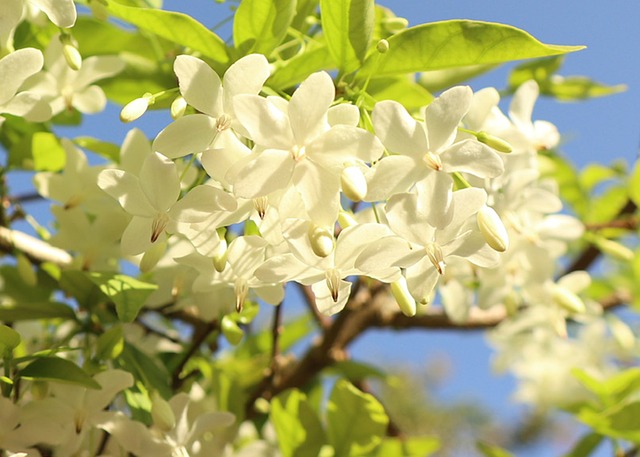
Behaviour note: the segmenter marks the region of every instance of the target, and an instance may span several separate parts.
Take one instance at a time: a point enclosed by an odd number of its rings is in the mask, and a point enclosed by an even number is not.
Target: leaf
[[[633,169],[629,177],[628,185],[627,186],[629,198],[636,204],[636,206],[640,207],[640,160],[637,160],[634,165]]]
[[[171,396],[172,392],[169,384],[171,377],[167,370],[162,366],[158,365],[156,361],[133,345],[130,344],[125,341],[122,353],[117,360],[121,368],[129,372],[149,390],[157,390],[162,397],[167,398]]]
[[[587,374],[585,370],[574,369],[570,372],[583,386],[600,397],[606,405],[612,405],[618,403],[633,392],[640,390],[640,368],[630,368],[601,381]]]
[[[0,324],[0,356],[5,356],[8,352],[9,354],[20,344],[21,338],[19,333],[10,327]]]
[[[571,451],[563,455],[563,457],[586,457],[592,454],[595,449],[600,445],[604,438],[602,435],[594,433],[590,433],[583,436],[576,444]]]
[[[73,141],[77,146],[96,153],[114,162],[118,162],[120,155],[120,149],[118,145],[91,137],[84,136],[82,137],[76,137]]]
[[[450,20],[420,25],[406,29],[388,38],[389,48],[387,53],[381,56],[375,53],[368,57],[359,75],[362,78],[374,73],[378,76],[409,73],[472,65],[497,64],[510,61],[556,55],[581,50],[585,46],[564,46],[543,44],[525,31],[505,24],[465,20]]]
[[[316,457],[325,441],[324,431],[320,420],[310,405],[304,394],[297,390],[288,390],[275,397],[271,403],[270,418],[278,437],[278,443],[283,457]]]
[[[64,168],[66,160],[66,155],[64,150],[61,145],[59,140],[55,134],[47,132],[36,132],[32,138],[32,151],[34,167],[34,171],[58,171]]]
[[[476,446],[481,453],[484,457],[515,457],[511,453],[497,446],[491,445],[487,443],[482,442],[478,442]]]
[[[81,307],[89,309],[99,302],[104,301],[104,296],[99,289],[88,277],[86,272],[78,270],[65,270],[61,272],[60,285],[61,289],[68,295],[73,297]]]
[[[238,325],[234,320],[227,315],[224,315],[221,321],[221,329],[223,334],[229,343],[233,345],[237,345],[241,342],[244,335],[244,332]]]
[[[233,38],[235,46],[244,55],[254,52],[269,56],[285,37],[288,29],[296,12],[296,0],[243,0],[238,7],[235,15],[233,29]]]
[[[335,372],[345,378],[353,382],[361,381],[367,378],[371,378],[386,379],[386,373],[373,365],[352,360],[347,360],[333,364],[327,372]]]
[[[108,11],[115,16],[141,29],[152,33],[197,52],[213,60],[217,68],[213,68],[220,73],[224,71],[224,67],[229,61],[226,46],[221,38],[190,16],[182,13],[160,10],[125,6],[112,0],[108,4]]]
[[[320,4],[322,27],[329,50],[341,73],[350,73],[359,68],[364,59],[370,44],[374,23],[375,15],[374,0],[321,0]]]
[[[402,439],[396,438],[385,438],[376,451],[375,457],[399,456],[410,457],[428,457],[437,451],[440,447],[440,443],[437,438],[427,437],[407,437]]]
[[[148,297],[159,287],[155,284],[147,283],[126,275],[108,272],[103,273],[97,272],[90,272],[86,275],[93,283],[99,287],[101,291],[115,303],[117,316],[123,322],[132,322],[136,317],[139,311]]]
[[[71,320],[75,319],[75,314],[74,310],[64,303],[49,301],[41,301],[36,302],[29,302],[13,303],[0,305],[0,321],[9,322],[43,319],[50,319],[61,318],[67,320]]]
[[[291,58],[274,64],[276,69],[267,81],[266,85],[274,89],[284,90],[297,84],[316,71],[333,69],[335,66],[332,57],[326,45],[314,41],[307,44],[305,49]]]
[[[124,343],[123,330],[120,325],[116,325],[111,328],[99,336],[96,343],[95,357],[99,360],[111,360],[117,358],[122,352],[124,348]]]
[[[414,81],[414,79],[407,75],[400,75],[396,76],[390,76],[379,78],[372,78],[367,87],[367,91],[376,101],[389,100],[394,100],[400,103],[410,112],[415,111],[429,104],[434,98],[430,92]]]
[[[496,64],[485,64],[483,65],[474,65],[422,72],[419,76],[418,83],[431,93],[439,92],[456,85],[461,84],[496,68]]]
[[[54,381],[78,385],[91,389],[100,390],[101,386],[76,364],[68,360],[57,357],[39,357],[19,372],[20,377],[31,380],[48,381]]]
[[[360,391],[346,380],[339,380],[334,387],[327,406],[327,433],[330,443],[334,447],[336,456],[361,456],[369,454],[381,443],[386,431],[389,420],[382,405],[371,395]]]

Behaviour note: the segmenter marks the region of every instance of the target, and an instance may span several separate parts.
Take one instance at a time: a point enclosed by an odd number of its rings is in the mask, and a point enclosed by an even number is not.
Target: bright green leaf
[[[224,315],[221,321],[221,329],[223,334],[229,343],[233,345],[237,345],[241,342],[244,335],[244,332],[238,325],[234,320],[227,315]]]
[[[408,75],[399,75],[371,79],[367,87],[367,91],[376,101],[391,100],[399,102],[410,112],[415,111],[429,104],[434,98],[430,92],[417,83],[413,78]]]
[[[47,132],[36,132],[32,138],[32,150],[34,170],[39,171],[58,171],[64,168],[66,160],[66,154],[55,134]]]
[[[86,275],[93,283],[99,287],[101,291],[115,303],[118,317],[122,322],[132,322],[136,317],[139,311],[148,297],[159,287],[155,284],[147,283],[126,275],[107,272],[103,273],[97,272],[90,272]]]
[[[640,161],[636,161],[630,176],[627,187],[628,191],[629,197],[636,205],[636,206],[640,207]]]
[[[99,336],[96,345],[95,357],[99,360],[109,360],[117,358],[122,352],[124,348],[124,344],[123,329],[119,324],[111,328]]]
[[[75,314],[72,308],[65,304],[57,302],[46,301],[32,302],[10,303],[0,305],[0,321],[10,322],[41,319],[50,319],[61,318],[67,320],[75,319]]]
[[[455,85],[461,84],[490,71],[497,66],[494,64],[485,64],[483,65],[474,65],[458,67],[422,72],[419,76],[418,83],[428,91],[432,93],[439,92],[449,88]]]
[[[515,457],[511,453],[497,446],[491,445],[487,443],[481,442],[477,442],[477,448],[481,453],[485,457]]]
[[[330,443],[335,449],[337,456],[349,456],[353,457],[367,455],[371,452],[381,443],[386,431],[389,420],[382,405],[371,395],[360,391],[346,380],[339,380],[331,393],[327,408],[327,433]]]
[[[322,424],[303,393],[297,390],[288,390],[275,397],[271,403],[270,418],[276,432],[280,449],[284,457],[316,457],[325,440]]]
[[[332,57],[326,45],[315,42],[308,43],[305,49],[290,59],[283,61],[275,62],[275,70],[267,81],[266,85],[272,88],[283,90],[291,87],[299,83],[314,72],[322,70],[328,70],[335,67]]]
[[[563,457],[586,457],[592,454],[595,449],[601,444],[604,438],[602,435],[594,433],[589,433],[582,437],[576,444],[571,451],[563,455]]]
[[[542,43],[523,30],[503,24],[468,20],[449,20],[415,26],[402,31],[388,39],[390,48],[386,54],[380,56],[373,54],[368,57],[361,71],[361,77],[374,73],[378,75],[401,74],[471,65],[496,64],[517,60],[556,55],[581,50],[584,46],[571,46],[549,45]]]
[[[155,34],[166,39],[198,52],[214,61],[217,71],[222,71],[229,60],[226,46],[221,38],[203,25],[188,15],[180,13],[146,8],[136,8],[123,5],[111,0],[108,7],[109,12],[121,19],[141,29]]]
[[[274,49],[280,44],[285,37],[289,26],[296,12],[296,0],[243,0],[238,7],[234,18],[233,37],[236,48],[244,55],[254,52],[269,56]]]
[[[440,443],[437,438],[427,437],[407,437],[402,439],[396,438],[385,438],[376,451],[375,457],[401,456],[406,457],[428,457],[437,451],[440,447]]]
[[[343,73],[350,73],[356,70],[364,60],[370,43],[374,24],[375,13],[373,0],[321,0],[320,5],[322,25],[328,47],[339,70]]]
[[[120,147],[115,144],[97,139],[92,137],[85,136],[83,137],[78,137],[74,139],[74,143],[79,147],[96,153],[114,162],[118,162],[120,154]]]
[[[117,360],[118,364],[124,369],[129,372],[149,390],[157,390],[161,396],[167,398],[171,396],[172,392],[169,384],[171,377],[165,368],[157,363],[156,359],[152,358],[133,345],[129,344],[125,341],[122,353]]]
[[[76,364],[68,360],[57,357],[39,357],[19,372],[20,376],[25,379],[43,381],[54,381],[78,385],[91,389],[101,389],[101,386]]]

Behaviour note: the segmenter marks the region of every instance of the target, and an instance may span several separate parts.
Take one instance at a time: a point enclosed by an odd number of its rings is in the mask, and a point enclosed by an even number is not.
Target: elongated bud
[[[175,416],[168,402],[161,397],[156,391],[152,395],[152,399],[151,414],[154,425],[163,432],[169,432],[175,427],[176,423]]]
[[[509,245],[509,239],[507,230],[499,216],[495,210],[488,206],[484,206],[477,212],[477,222],[480,230],[485,240],[490,247],[499,252],[505,252]]]
[[[500,138],[483,131],[481,131],[476,134],[476,138],[482,143],[483,143],[499,152],[506,153],[510,153],[513,149],[511,145],[506,141]]]
[[[62,52],[68,67],[75,71],[79,71],[82,66],[82,58],[71,36],[67,33],[61,34],[59,38],[62,45]]]
[[[172,103],[170,108],[170,112],[172,119],[176,120],[184,116],[187,106],[187,102],[182,96],[178,96]]]
[[[626,350],[630,350],[634,348],[636,344],[636,339],[633,332],[627,324],[612,314],[607,314],[606,319],[612,334],[615,340],[620,346],[622,348]]]
[[[353,214],[353,213],[345,211],[346,210],[341,209],[339,212],[338,217],[338,222],[341,228],[344,229],[351,226],[358,225],[358,223]]]
[[[577,314],[582,313],[586,310],[586,306],[580,297],[564,287],[557,285],[553,285],[551,293],[552,297],[555,303],[571,313]]]
[[[148,108],[153,102],[153,95],[148,93],[141,97],[136,99],[130,102],[124,106],[120,113],[120,120],[125,123],[131,122],[139,118],[146,112]]]
[[[602,252],[615,258],[622,261],[629,261],[633,260],[635,255],[633,251],[627,247],[616,241],[607,239],[605,238],[599,237],[594,240],[594,242],[596,245]]]
[[[213,253],[213,263],[214,267],[217,272],[223,272],[226,266],[227,260],[227,243],[225,238],[221,238],[220,242],[216,246]]]
[[[358,166],[352,165],[344,168],[341,174],[341,185],[344,195],[351,200],[355,202],[361,201],[367,195],[367,182],[361,169]]]
[[[409,23],[407,19],[400,17],[394,17],[390,18],[383,19],[382,24],[386,30],[392,33],[396,33],[408,27]]]
[[[333,250],[335,242],[332,231],[328,228],[313,225],[309,230],[308,235],[313,252],[320,257],[327,257]]]
[[[376,47],[377,51],[382,54],[386,53],[389,49],[389,43],[386,39],[382,39],[377,43]]]
[[[391,292],[403,314],[410,317],[415,316],[417,312],[417,307],[416,302],[408,289],[406,278],[402,277],[399,280],[395,281],[390,284]]]

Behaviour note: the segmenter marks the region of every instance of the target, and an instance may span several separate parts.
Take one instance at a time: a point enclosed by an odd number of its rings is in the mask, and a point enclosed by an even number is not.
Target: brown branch
[[[198,327],[194,327],[194,331],[191,344],[187,349],[177,366],[173,369],[171,382],[172,388],[175,391],[181,387],[185,379],[181,377],[182,371],[190,359],[198,350],[210,334],[218,328],[218,324],[217,321],[213,321],[203,326]]]
[[[0,250],[10,254],[17,250],[25,254],[33,263],[38,264],[45,262],[50,262],[62,266],[66,266],[71,264],[73,260],[72,256],[64,250],[57,248],[42,240],[22,232],[4,227],[0,227]]]
[[[563,276],[574,271],[584,270],[588,270],[601,254],[600,249],[594,245],[589,245],[577,256],[569,267],[564,272]],[[629,199],[626,203],[623,208],[621,208],[614,220],[622,219],[627,215],[632,214],[636,211],[637,207],[633,201]]]
[[[596,223],[591,223],[585,224],[585,229],[589,231],[596,231],[610,228],[632,230],[637,230],[640,225],[640,219],[637,217],[630,217],[626,218],[616,219],[608,222]]]

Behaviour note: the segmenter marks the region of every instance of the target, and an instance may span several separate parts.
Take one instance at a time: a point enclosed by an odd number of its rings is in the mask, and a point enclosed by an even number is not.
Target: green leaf
[[[109,360],[117,358],[122,352],[124,348],[124,343],[123,330],[120,325],[116,325],[111,328],[99,336],[96,345],[95,357],[99,360]]]
[[[377,448],[375,456],[378,457],[398,456],[409,457],[428,457],[437,451],[440,447],[440,443],[437,438],[427,437],[408,437],[403,439],[395,438],[385,438],[379,447]]]
[[[274,63],[276,69],[267,81],[266,85],[274,89],[284,90],[298,84],[314,72],[322,70],[328,70],[336,67],[330,52],[326,45],[314,41],[307,44],[303,50],[290,59]]]
[[[285,37],[288,29],[296,12],[296,0],[242,0],[235,14],[233,30],[233,37],[236,49],[240,50],[243,56],[250,53],[260,53],[267,56],[280,44]]]
[[[603,381],[588,375],[586,371],[578,369],[573,369],[571,373],[583,386],[600,397],[603,401],[605,405],[612,405],[621,401],[634,392],[640,390],[640,368],[630,368],[612,376]]]
[[[432,93],[438,92],[463,83],[492,70],[497,66],[494,64],[487,64],[483,65],[474,65],[422,72],[419,76],[418,83],[428,91]]]
[[[476,443],[477,448],[484,457],[515,457],[511,453],[497,446],[491,445],[487,443],[481,442]]]
[[[135,318],[149,296],[159,287],[155,284],[147,283],[126,275],[107,272],[102,273],[98,272],[88,272],[87,276],[101,291],[115,303],[117,316],[123,322],[132,322]]]
[[[19,333],[10,327],[0,324],[0,356],[4,355],[9,354],[20,344],[21,338]]]
[[[406,29],[389,38],[389,51],[383,55],[373,54],[368,57],[362,69],[360,77],[376,74],[377,76],[408,73],[472,65],[497,64],[510,61],[556,55],[581,50],[585,46],[564,46],[543,44],[525,31],[504,24],[464,20],[449,20],[420,25]]]
[[[155,34],[168,40],[198,52],[214,61],[215,70],[221,72],[229,61],[226,46],[221,38],[190,16],[185,14],[161,10],[125,6],[112,0],[108,4],[108,11],[115,16],[141,29]]]
[[[167,398],[173,394],[169,384],[171,377],[167,370],[163,366],[159,365],[156,360],[147,355],[136,347],[130,344],[125,341],[122,353],[117,360],[120,367],[128,371],[149,390],[157,390],[161,396]]]
[[[101,386],[76,364],[68,360],[57,357],[39,357],[19,372],[20,377],[31,380],[48,381],[54,381],[78,385],[91,389],[100,390]]]
[[[364,59],[370,44],[374,23],[375,15],[374,0],[321,0],[320,5],[322,26],[330,52],[341,73],[350,73],[359,68]]]
[[[304,394],[297,390],[288,390],[275,397],[271,403],[270,418],[278,437],[278,443],[283,457],[316,457],[325,441],[324,431],[320,420],[310,405]]]
[[[368,378],[386,379],[386,373],[373,365],[352,360],[346,360],[334,364],[329,368],[328,372],[334,372],[353,382],[361,381]]]
[[[382,405],[371,395],[360,391],[346,380],[339,380],[332,391],[327,408],[327,435],[335,450],[335,456],[361,456],[369,454],[381,443],[386,431],[389,420]]]
[[[627,187],[628,191],[629,198],[636,204],[636,206],[640,207],[640,160],[635,162],[635,163],[632,171],[630,175]]]
[[[72,141],[79,147],[96,153],[114,162],[119,162],[120,154],[120,147],[115,144],[97,139],[92,137],[85,136],[83,137],[77,137]]]
[[[429,104],[434,98],[430,92],[417,83],[408,75],[399,75],[371,79],[367,87],[367,91],[376,101],[389,100],[394,100],[400,103],[410,112],[415,111]]]
[[[104,301],[104,295],[100,290],[88,277],[86,272],[78,270],[63,270],[61,274],[60,285],[61,289],[68,295],[73,297],[81,307],[88,309],[99,303]]]
[[[32,140],[32,152],[34,163],[34,170],[39,171],[58,171],[64,168],[66,160],[66,155],[64,150],[55,134],[47,132],[38,132],[33,135]]]
[[[0,321],[11,322],[42,319],[50,319],[61,318],[67,320],[71,320],[75,319],[75,312],[67,304],[51,301],[40,301],[36,302],[9,303],[0,305]]]
[[[563,455],[563,457],[586,457],[592,454],[595,449],[600,445],[604,438],[602,435],[594,433],[589,433],[582,437],[576,444],[571,451]]]
[[[244,335],[244,332],[238,325],[234,320],[227,315],[224,315],[221,321],[221,329],[223,334],[229,343],[233,345],[237,345],[241,342]]]

